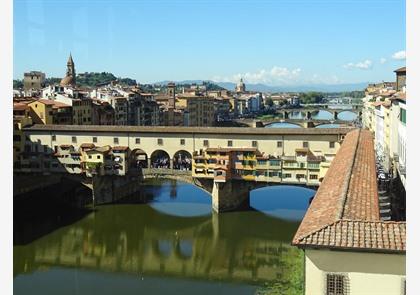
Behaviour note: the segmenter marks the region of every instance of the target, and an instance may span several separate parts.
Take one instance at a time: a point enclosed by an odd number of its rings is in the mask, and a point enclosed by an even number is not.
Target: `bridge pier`
[[[306,128],[315,128],[315,125],[313,121],[308,121],[303,123],[305,129]]]
[[[337,120],[338,118],[338,113],[339,112],[335,111],[333,113],[334,120]]]
[[[289,112],[285,111],[283,111],[283,118],[285,119],[289,119]]]
[[[309,120],[310,118],[311,120],[311,113],[312,112],[308,111],[307,110],[305,118]]]
[[[248,185],[245,181],[237,181],[231,180],[223,183],[217,182],[213,182],[212,195],[212,207],[215,212],[220,213],[234,210],[239,208],[243,206],[249,206],[249,195],[250,189]]]
[[[94,176],[92,179],[92,191],[93,205],[99,205],[108,203],[112,203],[120,199],[128,196],[134,193],[140,189],[141,185],[141,178],[134,176],[103,175],[105,176]]]

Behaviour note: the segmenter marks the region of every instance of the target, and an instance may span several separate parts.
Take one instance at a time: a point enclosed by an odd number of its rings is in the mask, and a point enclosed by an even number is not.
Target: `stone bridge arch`
[[[130,167],[135,168],[141,169],[142,168],[147,168],[148,166],[148,157],[147,153],[143,150],[139,148],[135,148],[137,149],[133,149],[130,154],[129,163]]]
[[[150,163],[151,164],[150,168],[162,168],[167,169],[172,168],[172,163],[171,159],[169,155],[166,151],[161,149],[157,149],[151,154],[150,159],[151,160]]]
[[[180,170],[191,171],[192,165],[192,154],[189,152],[185,150],[177,150],[179,151],[175,152],[172,158],[173,164],[173,169]]]

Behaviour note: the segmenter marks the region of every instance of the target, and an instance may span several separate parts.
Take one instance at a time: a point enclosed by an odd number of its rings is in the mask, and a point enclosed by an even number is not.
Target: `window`
[[[185,139],[180,139],[180,145],[185,145]]]
[[[72,143],[76,143],[77,141],[77,140],[76,136],[72,136]]]
[[[232,140],[228,140],[228,147],[232,147],[233,145],[233,141]]]
[[[309,143],[305,141],[304,143],[303,141],[303,148],[309,148]]]
[[[345,276],[344,275],[332,274],[327,274],[326,293],[328,295],[344,295],[348,294],[347,281]]]
[[[92,139],[93,143],[97,143],[97,137],[93,137]]]
[[[158,139],[157,140],[157,144],[159,145],[163,145],[163,140],[164,139],[160,138]]]
[[[203,146],[208,147],[209,145],[209,141],[207,140],[203,140]]]
[[[91,159],[92,159],[92,155],[89,155],[88,158]]]
[[[335,148],[335,142],[329,142],[329,148]]]
[[[118,144],[119,142],[119,140],[116,136],[113,141],[114,141],[114,144]]]
[[[317,180],[318,179],[318,175],[310,175],[310,179],[313,180]]]
[[[282,141],[277,141],[277,146],[278,148],[282,148]]]
[[[56,141],[56,135],[52,135],[52,141]]]
[[[257,141],[252,141],[252,147],[257,147],[258,145]]]
[[[400,121],[405,124],[406,124],[406,109],[401,108],[400,111]]]
[[[47,153],[48,151],[48,146],[47,145],[43,145],[44,151],[44,153]]]
[[[97,155],[97,159],[100,159],[100,155]]]
[[[296,178],[298,179],[303,178],[305,178],[305,175],[303,174],[296,174]]]
[[[140,144],[140,138],[136,138],[135,141],[136,144]]]
[[[285,173],[287,174],[284,174],[284,178],[290,178],[293,176],[289,173]]]

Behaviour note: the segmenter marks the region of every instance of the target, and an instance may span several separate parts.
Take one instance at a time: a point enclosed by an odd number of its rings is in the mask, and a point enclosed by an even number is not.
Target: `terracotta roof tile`
[[[372,133],[366,130],[355,130],[348,133],[331,165],[294,237],[292,244],[301,247],[321,247],[375,251],[394,251],[405,252],[406,226],[405,222],[386,222],[380,221],[375,165],[375,157]]]

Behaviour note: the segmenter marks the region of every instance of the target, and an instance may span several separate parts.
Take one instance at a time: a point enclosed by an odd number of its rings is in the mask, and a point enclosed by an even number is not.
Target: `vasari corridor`
[[[218,1],[12,0],[13,5],[13,127],[13,188],[13,295],[79,295],[148,294],[167,295],[407,295],[406,272],[406,112],[405,1],[232,1]]]

